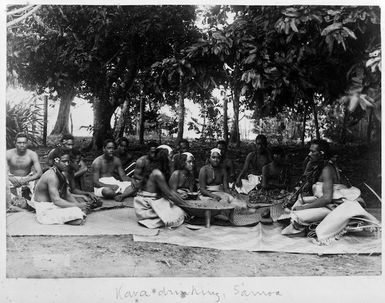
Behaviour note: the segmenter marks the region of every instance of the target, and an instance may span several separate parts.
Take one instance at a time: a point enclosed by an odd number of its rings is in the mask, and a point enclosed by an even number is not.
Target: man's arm
[[[63,208],[78,206],[77,203],[71,202],[61,198],[58,189],[59,185],[59,181],[57,177],[53,172],[51,176],[47,178],[47,185],[50,198],[53,203],[57,206]]]
[[[179,175],[179,171],[174,171],[171,176],[169,180],[169,186],[171,190],[176,191],[177,191],[178,187]]]
[[[37,153],[33,151],[31,151],[31,159],[33,163],[33,166],[35,171],[36,172],[29,176],[26,176],[26,182],[29,182],[40,178],[42,174],[42,171],[40,163],[38,157]]]
[[[230,182],[233,182],[234,179],[236,174],[235,173],[235,169],[233,161],[230,159],[228,159],[228,168],[229,172],[228,179]]]
[[[312,202],[305,204],[306,205],[296,207],[294,210],[299,210],[313,208],[317,208],[324,207],[329,204],[332,200],[333,194],[333,178],[332,169],[328,166],[323,169],[322,173],[323,185],[322,187],[323,195]]]
[[[74,173],[74,177],[78,177],[81,176],[86,173],[88,169],[86,163],[82,160],[80,160],[79,165],[79,169]]]
[[[158,188],[160,189],[164,196],[166,198],[172,201],[177,205],[183,206],[185,203],[183,199],[175,192],[171,190],[170,189],[167,184],[166,180],[163,174],[159,171],[154,171],[153,174],[156,183]]]
[[[124,170],[120,159],[116,157],[116,160],[115,158],[114,162],[117,168],[117,171],[121,179],[121,180],[126,181],[131,181],[132,183],[132,178],[126,175]]]
[[[236,183],[236,184],[239,188],[242,184],[241,181],[242,176],[247,172],[251,161],[252,153],[249,153],[246,158],[244,165],[240,173],[237,178]]]
[[[266,165],[262,167],[262,178],[261,182],[262,188],[267,189],[269,188],[268,179],[269,172],[268,165]]]
[[[210,197],[219,201],[222,198],[214,194],[206,189],[207,184],[206,181],[207,177],[206,166],[203,166],[200,170],[199,175],[199,179],[200,191],[202,194],[202,195]]]
[[[134,175],[134,179],[140,182],[143,180],[143,176],[145,164],[145,161],[142,159],[138,159],[136,162],[135,166]]]
[[[81,190],[81,189],[76,188],[76,184],[74,180],[74,178],[69,178],[69,183],[71,191],[72,194],[79,195],[87,196],[94,200],[98,198],[93,194],[93,193]]]
[[[223,175],[223,186],[224,192],[231,194],[230,193],[229,185],[228,183],[228,179],[227,172],[225,168],[222,169],[223,173],[222,171]]]

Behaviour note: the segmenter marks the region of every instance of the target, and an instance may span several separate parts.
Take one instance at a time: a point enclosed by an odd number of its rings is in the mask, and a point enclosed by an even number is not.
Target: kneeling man
[[[53,161],[53,166],[45,172],[36,184],[34,195],[31,202],[31,206],[35,208],[36,212],[36,217],[39,223],[44,224],[63,224],[80,225],[84,223],[86,215],[85,214],[87,207],[86,203],[81,203],[76,200],[70,192],[67,179],[63,173],[67,170],[70,164],[70,156],[68,152],[60,149],[56,153],[55,157]]]

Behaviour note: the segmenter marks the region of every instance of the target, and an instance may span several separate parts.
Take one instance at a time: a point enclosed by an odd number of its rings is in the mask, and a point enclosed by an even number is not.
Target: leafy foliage
[[[8,149],[14,146],[14,140],[17,133],[22,132],[27,134],[31,143],[36,146],[42,143],[42,135],[43,119],[42,114],[43,110],[41,106],[33,102],[34,96],[32,98],[23,102],[17,103],[13,103],[9,100],[7,100],[6,105],[6,145]]]
[[[212,97],[204,104],[201,111],[199,115],[203,123],[193,116],[191,121],[188,124],[188,130],[194,130],[197,134],[201,134],[201,139],[210,140],[222,138],[223,122],[223,117],[221,113],[221,103],[219,99]]]

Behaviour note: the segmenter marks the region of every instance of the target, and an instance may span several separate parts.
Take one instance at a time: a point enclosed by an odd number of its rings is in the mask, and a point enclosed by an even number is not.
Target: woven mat
[[[117,208],[129,207],[133,208],[134,207],[133,204],[134,197],[128,197],[123,200],[124,201],[118,202],[112,199],[99,198],[102,200],[103,204],[101,207],[94,209],[94,211],[101,210]]]
[[[270,206],[270,215],[273,221],[273,222],[277,222],[279,218],[281,220],[286,219],[290,219],[290,212],[285,211],[285,210],[286,209],[282,208],[282,204],[278,204]]]
[[[25,236],[56,235],[60,236],[99,235],[125,235],[132,234],[148,236],[153,236],[158,233],[158,229],[150,229],[143,227],[138,224],[134,209],[130,208],[123,208],[119,209],[113,209],[95,212],[88,215],[85,224],[80,226],[62,225],[42,225],[37,222],[33,213],[27,212],[7,213],[7,234],[14,236]]]
[[[313,243],[311,239],[303,237],[292,238],[281,235],[282,226],[277,223],[268,225],[260,224],[253,227],[243,227],[217,226],[213,225],[209,228],[205,228],[183,225],[177,229],[171,230],[161,229],[157,236],[138,236],[134,235],[134,241],[165,243],[173,244],[183,246],[201,247],[225,250],[266,251],[317,254],[360,254],[381,253],[381,234],[353,233],[347,234],[339,240],[328,246],[320,246]],[[379,219],[380,214],[380,210],[368,210]]]
[[[285,209],[283,209],[281,204],[275,204],[277,205],[272,205],[270,208],[270,215],[274,223],[278,221],[278,219],[282,220],[286,219],[290,219],[290,212],[285,211]],[[367,211],[377,218],[380,222],[381,220],[381,209],[375,208],[367,208],[366,211]]]

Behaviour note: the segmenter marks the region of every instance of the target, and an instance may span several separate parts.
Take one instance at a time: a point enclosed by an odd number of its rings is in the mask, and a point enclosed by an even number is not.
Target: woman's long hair
[[[175,164],[175,169],[178,170],[184,170],[186,167],[186,162],[189,155],[185,154],[181,154],[178,158]],[[193,155],[193,159],[195,160],[195,158]]]
[[[165,177],[167,182],[168,182],[170,175],[170,168],[168,154],[168,150],[164,149],[156,149],[155,155],[154,158],[146,168],[144,172],[144,176],[143,180],[145,184],[149,178],[150,175],[154,169],[158,169],[163,173]]]

